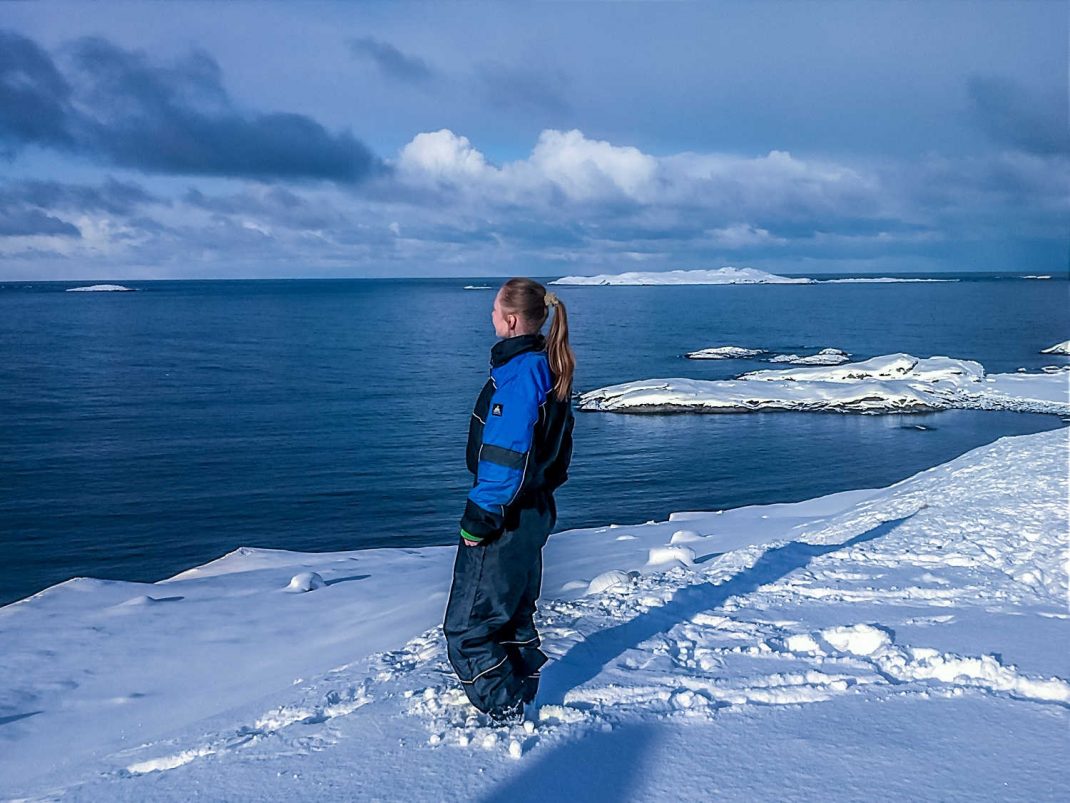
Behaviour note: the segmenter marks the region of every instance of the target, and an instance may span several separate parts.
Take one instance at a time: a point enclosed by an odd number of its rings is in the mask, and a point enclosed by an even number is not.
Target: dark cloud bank
[[[125,50],[101,38],[80,38],[64,48],[61,58],[54,58],[32,40],[16,33],[0,31],[0,151],[9,158],[29,144],[73,152],[101,162],[148,172],[261,179],[318,179],[350,184],[359,182],[383,170],[381,161],[349,132],[332,133],[308,116],[289,113],[249,113],[237,108],[224,88],[218,64],[206,53],[197,51],[169,66],[154,65],[142,52]]]
[[[436,75],[423,59],[403,53],[390,43],[371,37],[362,37],[350,40],[350,51],[355,57],[368,60],[385,76],[406,83],[425,84],[431,81]]]

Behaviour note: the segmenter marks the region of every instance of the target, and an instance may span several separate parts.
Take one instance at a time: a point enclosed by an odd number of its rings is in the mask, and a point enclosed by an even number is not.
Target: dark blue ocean
[[[463,456],[470,409],[487,373],[493,291],[465,290],[464,284],[499,285],[486,279],[130,282],[136,293],[64,293],[80,283],[6,283],[0,290],[0,605],[76,575],[155,581],[244,545],[312,551],[451,543],[469,484]],[[722,378],[769,364],[746,361],[695,362],[681,358],[686,351],[725,344],[798,352],[836,346],[860,359],[897,351],[975,359],[993,373],[1066,362],[1037,352],[1070,336],[1068,282],[974,275],[946,284],[828,284],[800,286],[628,287],[556,288],[569,307],[578,362],[577,390],[654,376]],[[578,415],[571,479],[558,493],[559,528],[663,519],[671,512],[799,500],[840,490],[886,485],[1005,435],[1029,433],[1065,425],[1057,416],[957,411],[910,417],[778,413],[714,416]]]

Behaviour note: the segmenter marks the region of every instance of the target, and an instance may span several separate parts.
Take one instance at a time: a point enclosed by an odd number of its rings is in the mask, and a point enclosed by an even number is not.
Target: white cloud
[[[725,227],[714,229],[708,232],[711,239],[715,244],[727,248],[738,248],[757,245],[763,245],[783,244],[788,241],[784,238],[773,236],[767,229],[755,227],[745,223],[738,223]]]
[[[630,146],[615,146],[607,142],[587,139],[579,130],[567,131],[545,130],[541,134],[528,162],[536,173],[561,189],[571,198],[581,200],[603,198],[619,193],[634,200],[650,199],[658,167],[658,160]]]
[[[690,206],[703,209],[714,218],[707,222],[725,225],[756,214],[795,216],[809,212],[850,211],[852,215],[872,213],[883,207],[880,180],[852,168],[829,162],[801,160],[782,150],[755,157],[720,154],[684,153],[657,158],[636,148],[587,138],[581,131],[543,130],[528,158],[494,166],[464,137],[444,129],[415,136],[401,151],[395,164],[400,180],[407,185],[431,187],[445,183],[486,203],[544,204],[554,209],[563,201],[581,204],[627,201],[645,208]]]
[[[435,132],[419,133],[401,150],[397,164],[399,171],[409,177],[429,177],[454,181],[460,181],[480,178],[489,171],[483,154],[474,148],[466,137],[457,135],[445,128]]]

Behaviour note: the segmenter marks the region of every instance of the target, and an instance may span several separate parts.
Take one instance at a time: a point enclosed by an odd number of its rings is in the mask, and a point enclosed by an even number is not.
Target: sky
[[[1068,2],[815,2],[384,3],[92,3],[0,2],[0,279],[368,277],[555,275],[738,266],[786,274],[981,271],[1065,272],[1070,256],[1070,135],[1068,127]]]

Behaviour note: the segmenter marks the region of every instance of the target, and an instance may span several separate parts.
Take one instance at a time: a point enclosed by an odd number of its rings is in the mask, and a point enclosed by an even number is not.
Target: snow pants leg
[[[512,512],[505,531],[498,539],[476,547],[458,546],[451,590],[444,623],[449,659],[470,701],[479,709],[485,712],[511,705],[521,699],[531,701],[538,682],[538,671],[547,659],[539,648],[540,642],[533,618],[541,586],[542,563],[541,550],[556,520],[553,498],[546,494],[538,494],[527,505]]]

